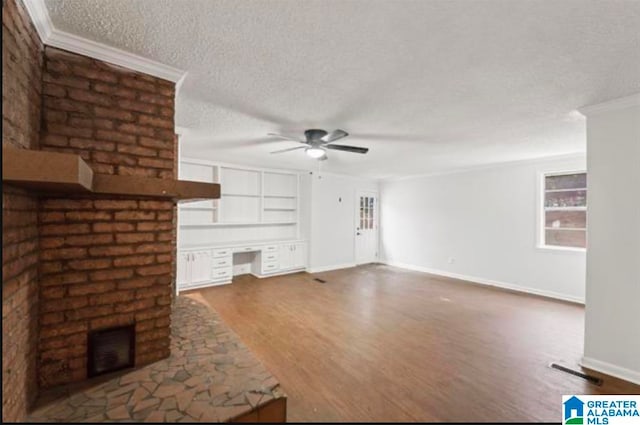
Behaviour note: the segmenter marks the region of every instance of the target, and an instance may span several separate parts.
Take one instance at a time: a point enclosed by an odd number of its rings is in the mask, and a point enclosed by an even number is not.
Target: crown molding
[[[185,71],[112,47],[64,32],[53,29],[49,38],[45,43],[50,46],[80,54],[147,74],[177,83],[181,81],[185,75]]]
[[[22,1],[34,25],[39,36],[43,43],[50,37],[53,30],[53,25],[43,0],[24,0]]]
[[[448,169],[429,173],[414,174],[384,178],[378,179],[382,182],[393,182],[441,176],[446,175],[480,171],[489,170],[499,168],[506,168],[521,165],[526,165],[543,164],[548,162],[561,161],[586,160],[586,152],[582,151],[569,153],[531,158],[498,162],[466,167]]]
[[[583,107],[578,110],[580,113],[586,116],[598,114],[604,112],[626,108],[636,106],[640,106],[640,93],[636,93],[629,96],[624,97],[616,99],[593,105]]]
[[[83,55],[147,74],[176,83],[177,90],[182,83],[186,75],[186,71],[113,47],[56,29],[53,24],[48,13],[44,0],[22,0],[25,6],[43,43],[43,44]]]

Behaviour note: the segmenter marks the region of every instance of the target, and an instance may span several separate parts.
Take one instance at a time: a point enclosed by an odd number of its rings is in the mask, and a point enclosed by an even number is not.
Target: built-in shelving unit
[[[294,221],[285,221],[279,222],[273,221],[275,222],[238,222],[216,223],[207,223],[197,224],[190,223],[186,224],[182,224],[181,227],[224,227],[243,226],[278,225],[294,225],[298,223]]]
[[[264,169],[210,162],[205,160],[183,158],[180,163],[180,177],[184,180],[201,181],[219,183],[221,187],[220,199],[210,201],[194,202],[180,206],[178,221],[182,246],[190,245],[212,240],[221,241],[232,241],[240,239],[253,240],[285,239],[298,237],[299,206],[299,175],[295,172],[280,170]]]
[[[307,241],[301,239],[299,220],[300,212],[299,173],[290,171],[254,168],[229,164],[215,163],[203,160],[182,158],[178,171],[182,179],[220,183],[221,199],[178,205],[178,237],[177,276],[178,290],[232,283],[233,276],[250,273],[258,277],[265,277],[305,270],[308,263],[308,250]]]

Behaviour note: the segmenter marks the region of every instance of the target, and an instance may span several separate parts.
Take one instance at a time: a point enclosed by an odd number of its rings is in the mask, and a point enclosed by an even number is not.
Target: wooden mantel
[[[204,199],[216,199],[220,197],[220,184],[144,177],[100,174],[94,174],[92,169],[79,155],[62,153],[11,148],[3,146],[2,171],[3,183],[10,184],[41,192],[88,193],[161,198],[168,198],[178,201]]]

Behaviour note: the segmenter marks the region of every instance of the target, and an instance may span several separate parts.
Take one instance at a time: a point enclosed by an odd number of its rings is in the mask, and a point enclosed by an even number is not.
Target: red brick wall
[[[37,394],[36,359],[38,313],[37,261],[38,257],[37,200],[34,196],[18,189],[3,185],[3,246],[2,315],[3,321],[2,338],[2,417],[3,421],[20,421],[25,419],[27,410]],[[3,146],[10,145],[19,148],[37,148],[40,128],[42,45],[22,4],[13,0],[7,0],[3,7],[3,36],[2,40],[3,60],[3,119],[2,132]]]
[[[170,308],[175,257],[175,210],[173,202],[115,197],[93,198],[42,197],[40,205],[40,306],[39,383],[44,387],[86,379],[87,333],[92,330],[136,323],[136,364],[141,365],[166,357],[169,353]],[[43,124],[41,139],[41,149],[81,154],[97,173],[175,178],[174,84],[160,79],[121,68],[82,56],[46,47],[43,77]]]

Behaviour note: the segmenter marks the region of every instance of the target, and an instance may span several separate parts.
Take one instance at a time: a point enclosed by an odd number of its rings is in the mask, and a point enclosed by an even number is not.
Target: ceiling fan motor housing
[[[321,139],[328,134],[325,130],[319,129],[309,129],[304,132],[306,138],[308,142],[319,142],[323,141]]]

